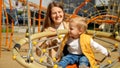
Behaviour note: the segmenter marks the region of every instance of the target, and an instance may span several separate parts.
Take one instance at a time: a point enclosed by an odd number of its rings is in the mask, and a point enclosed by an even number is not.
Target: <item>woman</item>
[[[45,20],[45,23],[44,23],[42,31],[56,31],[58,29],[68,29],[68,26],[70,24],[64,21],[65,17],[65,12],[64,12],[62,4],[61,4],[57,2],[51,2],[48,6]],[[56,53],[56,50],[55,52],[53,48],[50,53],[51,56],[54,57],[55,57]],[[40,53],[38,49],[36,51],[37,55],[40,55]],[[56,37],[57,42],[59,42],[61,41],[57,38]],[[38,43],[38,45],[40,48],[41,46],[40,44],[40,47]],[[61,36],[64,37],[64,35]],[[46,47],[45,44],[44,47]]]

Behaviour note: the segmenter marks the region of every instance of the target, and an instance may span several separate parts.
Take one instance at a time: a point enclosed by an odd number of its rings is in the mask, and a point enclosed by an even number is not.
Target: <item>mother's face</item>
[[[58,7],[53,7],[51,10],[51,18],[53,21],[55,25],[59,25],[63,20],[64,16],[64,13],[62,9]]]

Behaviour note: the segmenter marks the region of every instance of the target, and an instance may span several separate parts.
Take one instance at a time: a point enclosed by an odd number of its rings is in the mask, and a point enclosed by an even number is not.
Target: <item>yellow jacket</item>
[[[93,51],[90,44],[91,36],[90,36],[86,34],[81,34],[80,39],[80,41],[81,49],[83,53],[88,59],[90,63],[90,66],[93,68],[97,68],[95,67],[97,63],[96,63]]]
[[[88,59],[90,63],[90,65],[92,68],[96,68],[96,64],[97,64],[95,60],[94,54],[92,49],[90,45],[90,42],[91,36],[90,36],[86,34],[81,34],[80,37],[80,45],[82,46],[80,46],[83,53]],[[64,47],[68,39],[68,34],[66,34],[62,42],[60,47],[60,51],[58,57],[59,60],[62,56],[62,53],[64,49]]]

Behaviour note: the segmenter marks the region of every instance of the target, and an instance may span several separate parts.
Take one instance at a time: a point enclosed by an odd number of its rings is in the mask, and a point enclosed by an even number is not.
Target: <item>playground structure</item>
[[[72,15],[68,15],[68,18],[75,17],[73,16],[79,13],[83,13],[80,15],[88,18],[88,26],[91,23],[95,24],[94,25],[94,29],[92,30],[87,30],[87,33],[93,35],[94,38],[100,40],[102,40],[104,42],[109,43],[113,45],[114,45],[113,50],[111,50],[112,53],[115,49],[116,50],[115,53],[116,52],[120,53],[119,50],[120,43],[114,43],[116,42],[110,43],[109,41],[105,41],[105,40],[100,38],[99,36],[105,37],[112,39],[113,39],[119,42],[120,40],[120,8],[119,0],[114,0],[116,1],[110,0],[109,1],[108,7],[104,6],[104,4],[101,0],[101,4],[103,5],[104,10],[98,10],[96,5],[93,5],[89,0],[85,0],[85,1],[81,3],[78,7],[74,7],[75,9]],[[28,37],[21,39],[18,43],[17,41],[13,49],[13,59],[14,59],[21,64],[26,67],[31,68],[37,68],[41,66],[43,68],[47,68],[47,66],[51,66],[55,68],[57,68],[57,62],[55,58],[52,58],[48,55],[47,54],[49,50],[58,47],[56,48],[60,48],[58,46],[45,49],[43,49],[32,45],[36,45],[38,42],[49,41],[51,39],[55,39],[53,38],[48,38],[44,40],[37,40],[41,38],[42,37],[47,37],[57,35],[54,37],[59,37],[60,34],[64,34],[68,32],[68,30],[60,30],[55,32],[40,32],[40,29],[39,27],[38,30],[39,33],[32,34],[30,29],[32,24],[28,23],[28,32],[30,34],[26,36]],[[42,0],[40,0],[40,4],[39,7],[30,2],[30,3],[26,0],[19,0],[20,2],[24,2],[27,7],[27,11],[28,17],[27,16],[28,22],[31,22],[30,9],[29,11],[30,6],[32,6],[36,7],[40,10],[42,5]],[[120,59],[120,55],[119,54],[115,61],[109,61],[109,63],[107,64],[102,64],[102,61],[103,61],[107,58],[106,57],[102,59],[100,66],[100,68],[108,68],[114,66],[115,63],[119,63]],[[35,48],[39,48],[40,50],[43,54],[40,56],[35,55],[34,52]],[[23,47],[25,46],[28,45],[27,51],[25,55],[24,55],[21,53],[20,52],[22,48]],[[42,26],[40,24],[41,19],[40,18],[41,11],[38,12],[39,16],[38,19],[34,18],[34,20],[39,20],[37,21],[39,22],[38,27]],[[102,25],[100,24],[105,24],[103,29],[96,28],[96,24]],[[11,41],[9,48],[11,48],[12,44],[12,38],[14,29],[12,29],[11,36]],[[48,58],[50,59],[50,63],[49,63],[44,59]],[[7,41],[8,39],[8,34],[6,33],[6,39]],[[84,7],[88,7],[90,9],[85,9]],[[7,22],[7,18],[8,18],[6,14],[6,24]],[[14,24],[12,24],[12,28],[14,28]],[[2,41],[2,34],[1,37],[0,41]],[[5,31],[8,32],[8,29]],[[8,46],[8,42],[6,42],[7,44]],[[3,11],[7,12],[5,10]],[[8,28],[8,27],[9,26],[5,27]],[[2,3],[1,1],[0,3]],[[3,8],[5,9],[5,7]],[[43,10],[45,10],[44,8]],[[2,19],[1,17],[0,19]],[[0,27],[2,27],[1,25]],[[115,4],[112,4],[113,3]],[[0,33],[1,34],[3,33]]]
[[[2,8],[2,13],[3,17],[0,19],[2,19],[1,22],[2,20],[1,26],[1,30],[2,32],[6,32],[6,40],[5,44],[7,48],[7,50],[11,50],[12,46],[12,43],[14,31],[14,26],[17,24],[19,24],[18,19],[19,19],[17,15],[17,11],[18,12],[16,8],[18,7],[14,5],[13,6],[12,1],[13,1],[15,0],[10,0],[8,1],[9,5],[9,8],[7,8],[5,3],[4,0],[3,0],[3,4],[1,1],[2,4],[0,5],[4,6]],[[38,32],[40,32],[40,22],[44,20],[44,19],[41,18],[41,14],[42,15],[40,10],[38,13],[37,11],[41,9],[44,9],[41,11],[47,11],[45,10],[47,9],[41,6],[42,0],[40,0],[40,5],[36,5],[35,3],[29,2],[27,3],[29,4],[27,8],[25,7],[27,4],[26,0],[19,0],[15,2],[20,2],[24,4],[24,5],[21,7],[25,9],[23,11],[26,15],[28,13],[28,15],[32,15],[31,14],[30,10],[31,11],[29,6],[31,6],[35,8],[36,9],[38,9],[34,12],[34,17],[32,18],[30,17],[32,16],[28,16],[31,18],[28,19],[32,19],[33,19],[34,27],[33,26],[34,29],[33,30],[35,30],[35,22],[38,21]],[[24,16],[23,20],[24,18],[24,24],[26,19],[27,21],[27,17]],[[37,19],[35,16],[36,13],[35,12],[37,12],[38,15]],[[9,38],[9,33],[11,33],[10,36]],[[25,12],[28,10],[29,10],[27,13]],[[36,31],[32,31],[34,32]],[[2,39],[2,36],[1,37]]]

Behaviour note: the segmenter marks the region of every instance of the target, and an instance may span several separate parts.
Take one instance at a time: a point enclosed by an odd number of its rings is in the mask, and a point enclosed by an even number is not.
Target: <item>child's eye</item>
[[[73,30],[73,28],[70,28],[70,30]]]

